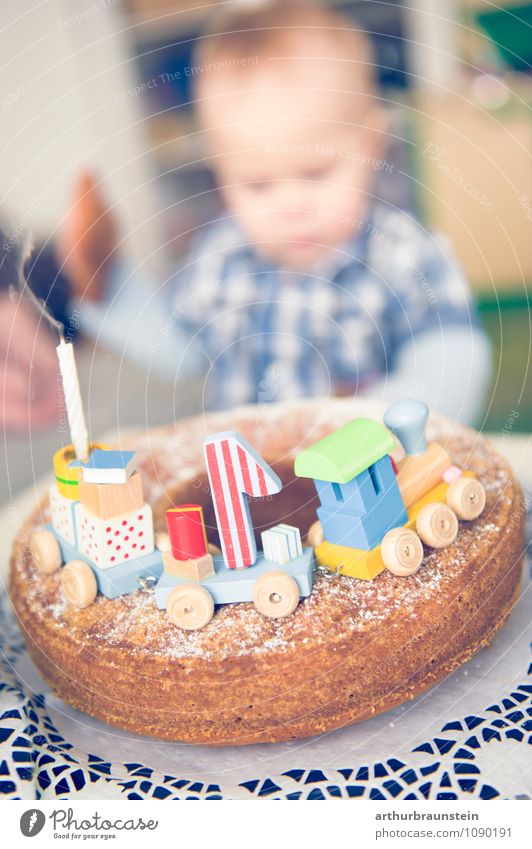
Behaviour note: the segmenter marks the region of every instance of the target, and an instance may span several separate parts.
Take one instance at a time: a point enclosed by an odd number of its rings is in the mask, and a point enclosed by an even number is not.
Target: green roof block
[[[385,455],[389,454],[396,446],[395,439],[387,428],[377,421],[366,418],[357,418],[328,435],[300,453],[296,459],[294,468],[296,476],[338,483],[347,483]]]

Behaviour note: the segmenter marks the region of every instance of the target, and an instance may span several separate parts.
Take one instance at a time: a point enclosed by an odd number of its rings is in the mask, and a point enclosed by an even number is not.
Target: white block
[[[111,519],[102,519],[93,515],[78,501],[75,511],[78,541],[77,546],[79,550],[93,561],[99,568],[106,569],[128,560],[134,560],[154,551],[153,517],[151,507],[146,503],[141,509],[124,513]]]
[[[135,470],[137,465],[137,460],[136,453],[131,451],[125,452],[107,449],[95,449],[92,453],[86,465],[82,466],[82,472],[83,480],[88,483],[97,483],[101,484],[112,483],[126,483],[128,479]]]
[[[290,554],[292,559],[295,559],[303,555],[303,548],[299,528],[282,523],[276,526],[276,530],[282,530],[287,533],[288,537]]]
[[[69,543],[74,546],[76,545],[75,516],[74,511],[76,501],[67,498],[61,494],[54,483],[49,487],[49,492],[51,519],[54,530]]]
[[[264,557],[267,559],[282,565],[302,555],[303,552],[299,528],[284,524],[280,524],[261,533]]]

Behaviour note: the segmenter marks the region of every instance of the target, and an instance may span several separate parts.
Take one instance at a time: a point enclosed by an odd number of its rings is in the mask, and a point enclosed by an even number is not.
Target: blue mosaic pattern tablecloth
[[[260,751],[243,766],[241,750],[237,750],[231,763],[220,750],[203,750],[197,772],[193,767],[193,747],[156,743],[129,735],[115,741],[112,752],[128,751],[121,762],[87,751],[89,737],[105,748],[105,728],[80,714],[77,724],[52,696],[47,700],[44,693],[35,693],[23,671],[29,664],[24,644],[5,595],[0,599],[0,794],[9,799],[106,799],[219,799],[223,798],[314,799],[484,799],[532,797],[531,749],[532,739],[532,673],[530,631],[532,586],[528,559],[519,603],[490,648],[484,650],[429,694],[408,706],[312,742],[274,747],[252,747]],[[167,759],[156,754],[163,744],[184,768],[168,769]],[[91,732],[84,737],[78,733],[83,723]]]

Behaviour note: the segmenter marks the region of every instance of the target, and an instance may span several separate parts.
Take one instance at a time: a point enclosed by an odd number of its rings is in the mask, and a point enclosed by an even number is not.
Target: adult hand
[[[74,193],[74,201],[61,234],[58,247],[60,260],[71,283],[73,293],[79,300],[98,301],[101,297],[109,266],[118,243],[116,220],[107,205],[94,177],[88,173],[82,173],[77,180]]]
[[[45,324],[34,314],[33,309],[17,298],[13,299],[7,292],[2,292],[0,298],[0,420],[5,429],[20,430],[42,427],[57,421],[61,396],[58,375],[58,362],[55,350],[56,342]]]

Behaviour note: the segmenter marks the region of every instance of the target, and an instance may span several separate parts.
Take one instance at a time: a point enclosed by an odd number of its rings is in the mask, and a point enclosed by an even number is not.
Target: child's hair
[[[197,83],[201,85],[200,79],[204,72],[224,70],[245,71],[269,58],[289,58],[299,56],[312,62],[313,58],[349,62],[350,73],[359,91],[371,95],[375,93],[375,81],[373,55],[369,38],[356,22],[341,13],[315,5],[311,0],[274,0],[251,8],[248,4],[226,4],[212,16],[209,27],[200,38],[196,48]]]

